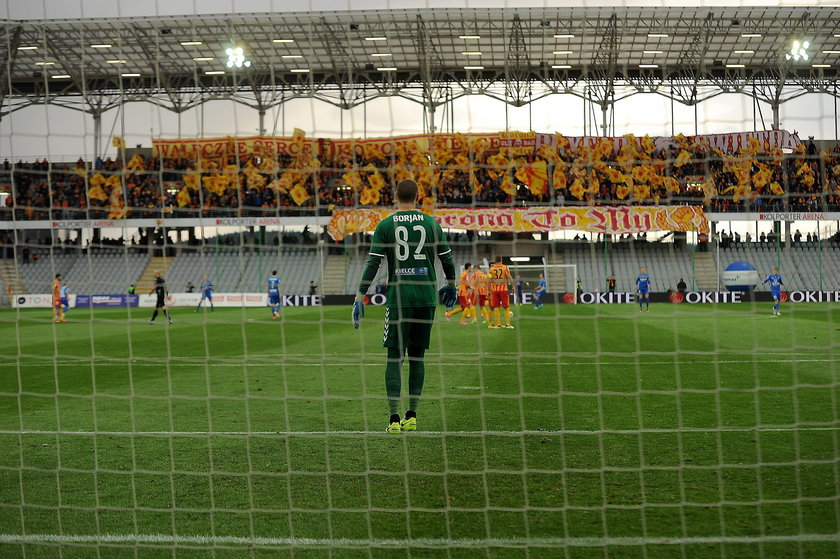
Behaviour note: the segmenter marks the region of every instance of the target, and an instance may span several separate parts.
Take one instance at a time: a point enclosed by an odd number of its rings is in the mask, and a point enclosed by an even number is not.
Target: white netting
[[[835,60],[840,44],[836,7],[709,8],[558,6],[475,8],[428,2],[421,7],[266,3],[232,2],[221,16],[198,3],[139,6],[79,0],[78,6],[5,4],[0,78],[0,242],[0,557],[682,557],[836,557],[840,550],[837,279],[839,272]],[[511,266],[510,314],[465,305],[449,317],[437,306],[415,431],[389,434],[382,331],[389,277],[381,269],[367,292],[366,317],[354,331],[349,312],[370,251],[373,227],[394,207],[393,185],[406,178],[420,184],[420,206],[444,225],[458,275],[467,263],[486,271],[498,255]],[[775,57],[790,39],[813,49],[808,63]],[[766,279],[776,266],[784,280],[778,317]],[[652,279],[650,308],[640,303],[636,280],[644,266]],[[403,363],[400,415],[409,407],[410,363]],[[52,289],[70,288],[66,314],[53,311]],[[156,311],[155,272],[165,279],[165,310]],[[543,307],[531,304],[542,272],[548,282]],[[277,271],[277,307],[270,285]]]

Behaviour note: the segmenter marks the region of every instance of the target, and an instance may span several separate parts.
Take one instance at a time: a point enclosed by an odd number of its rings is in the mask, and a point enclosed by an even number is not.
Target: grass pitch
[[[643,315],[633,305],[516,307],[512,330],[492,330],[445,321],[440,311],[430,351],[417,433],[387,435],[381,308],[370,307],[360,332],[351,328],[349,307],[286,308],[280,321],[271,321],[268,309],[173,310],[174,325],[146,325],[151,309],[72,310],[65,325],[49,322],[49,310],[2,311],[0,326],[0,557],[414,557],[836,557],[840,551],[840,476],[838,432],[840,311],[829,305],[786,305],[777,319],[767,305],[656,305]]]

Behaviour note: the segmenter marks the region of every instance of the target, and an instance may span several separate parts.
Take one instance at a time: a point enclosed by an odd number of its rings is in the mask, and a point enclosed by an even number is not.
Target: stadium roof
[[[91,112],[104,111],[123,101],[145,100],[179,112],[211,99],[227,98],[264,110],[294,97],[315,97],[347,109],[379,96],[399,95],[433,107],[466,94],[486,94],[519,106],[555,92],[585,96],[604,108],[628,92],[657,92],[689,105],[723,92],[742,92],[774,105],[810,91],[838,95],[837,79],[840,60],[840,8],[775,7],[771,8],[600,8],[468,8],[200,16],[24,21],[4,20],[0,40],[0,52],[8,62],[0,68],[0,100],[6,101],[0,116],[31,104],[49,102]],[[239,47],[251,67],[228,68],[226,49]],[[807,58],[785,58],[794,41],[808,42]]]

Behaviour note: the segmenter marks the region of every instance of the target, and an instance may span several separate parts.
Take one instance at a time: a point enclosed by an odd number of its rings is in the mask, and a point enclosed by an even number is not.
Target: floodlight
[[[807,50],[810,46],[810,41],[804,41],[794,40],[791,45],[791,48],[789,52],[785,54],[785,59],[796,61],[802,60],[807,61],[809,57]]]
[[[230,47],[225,50],[225,54],[227,54],[227,59],[226,66],[230,68],[237,67],[235,68],[250,67],[251,63],[250,61],[245,59],[243,47]]]

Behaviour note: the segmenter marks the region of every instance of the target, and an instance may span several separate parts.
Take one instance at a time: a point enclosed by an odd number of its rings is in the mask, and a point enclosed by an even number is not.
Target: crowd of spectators
[[[1,219],[91,219],[129,217],[265,216],[319,212],[326,215],[336,208],[392,205],[392,185],[405,177],[427,176],[421,186],[427,203],[442,206],[623,205],[701,204],[709,211],[840,211],[840,145],[820,152],[805,144],[790,153],[760,149],[728,155],[701,143],[678,142],[662,149],[624,149],[563,146],[517,154],[472,149],[433,158],[424,153],[422,167],[399,160],[358,149],[351,158],[299,161],[284,153],[271,160],[254,157],[233,157],[201,166],[196,160],[133,156],[129,161],[106,159],[90,164],[83,161],[56,164],[43,160],[3,164],[11,189],[0,212]]]

